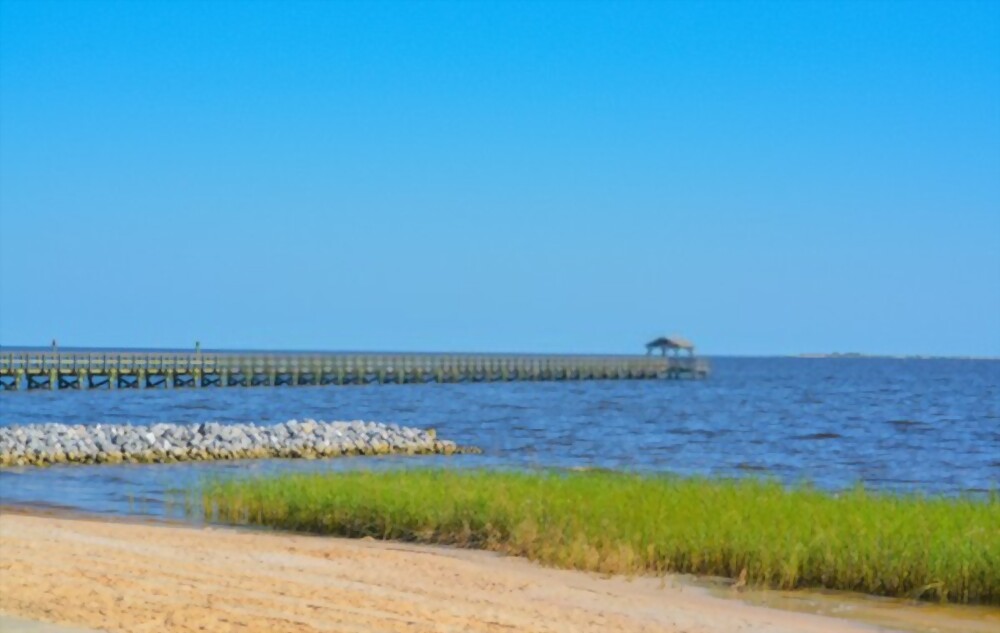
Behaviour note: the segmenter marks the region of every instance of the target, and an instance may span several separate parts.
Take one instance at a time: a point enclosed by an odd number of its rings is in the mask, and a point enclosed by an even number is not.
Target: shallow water
[[[741,600],[750,604],[790,611],[797,611],[868,623],[881,630],[904,631],[911,633],[994,633],[1000,629],[1000,608],[987,606],[932,603],[905,599],[880,597],[841,591],[803,590],[788,591],[784,590],[755,589],[737,593],[725,586],[709,586],[709,593],[721,597]],[[706,586],[705,580],[692,580],[693,584],[702,587]]]
[[[78,466],[0,470],[0,502],[60,505],[89,511],[160,514],[165,491],[186,486],[208,473],[245,474],[280,471],[429,465],[527,467],[594,467],[721,476],[771,476],[790,483],[809,480],[826,489],[841,489],[859,482],[876,489],[937,494],[981,494],[1000,487],[1000,361],[855,359],[713,358],[713,376],[706,381],[628,381],[222,389],[0,393],[0,425],[52,421],[88,424],[104,422],[277,422],[292,419],[365,419],[436,428],[441,437],[484,448],[484,455],[443,458],[353,458],[319,461],[282,460],[164,465]]]

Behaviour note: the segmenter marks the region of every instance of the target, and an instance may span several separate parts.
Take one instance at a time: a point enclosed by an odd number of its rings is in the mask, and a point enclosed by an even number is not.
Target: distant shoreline
[[[832,352],[830,353],[801,353],[788,356],[792,358],[819,359],[882,359],[905,360],[972,360],[995,361],[1000,360],[1000,356],[955,355],[956,356],[943,355],[901,354],[872,354],[852,352]]]

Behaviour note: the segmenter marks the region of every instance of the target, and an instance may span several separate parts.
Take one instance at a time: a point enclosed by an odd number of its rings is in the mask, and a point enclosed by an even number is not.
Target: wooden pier
[[[179,388],[314,386],[339,385],[482,382],[704,378],[709,374],[708,364],[702,359],[687,357],[625,355],[621,356],[472,354],[308,353],[87,351],[34,351],[22,349],[0,349],[0,390],[164,389]]]

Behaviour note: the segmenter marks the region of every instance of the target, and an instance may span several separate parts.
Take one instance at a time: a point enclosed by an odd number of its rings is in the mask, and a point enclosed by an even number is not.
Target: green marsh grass
[[[207,517],[226,522],[342,536],[390,539],[485,549],[526,557],[551,566],[607,573],[634,574],[688,573],[736,578],[745,569],[749,584],[781,588],[827,588],[881,595],[967,603],[1000,604],[1000,497],[995,493],[983,499],[931,498],[877,494],[858,488],[835,495],[807,487],[787,488],[777,483],[752,480],[711,480],[601,472],[515,472],[428,470],[276,476],[269,478],[207,481],[191,499]]]

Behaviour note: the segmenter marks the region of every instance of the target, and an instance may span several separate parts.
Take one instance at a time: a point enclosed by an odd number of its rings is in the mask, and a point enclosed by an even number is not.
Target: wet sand
[[[769,608],[714,596],[676,580],[605,578],[587,573],[544,568],[524,560],[468,550],[242,530],[121,522],[0,512],[0,614],[112,632],[294,632],[323,631],[366,632],[672,632],[838,633],[893,630],[847,620]]]

